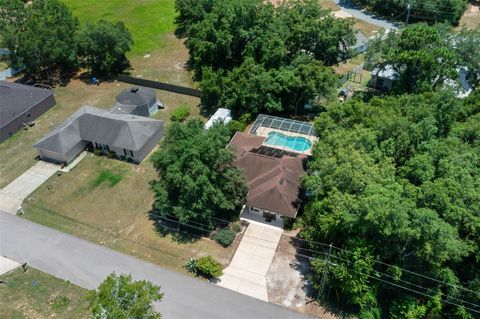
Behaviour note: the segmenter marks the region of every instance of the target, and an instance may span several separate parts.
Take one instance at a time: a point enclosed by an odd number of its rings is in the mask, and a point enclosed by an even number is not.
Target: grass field
[[[213,241],[205,239],[183,243],[176,242],[171,236],[159,234],[147,214],[153,202],[153,194],[150,190],[148,182],[156,177],[156,173],[147,159],[138,166],[120,161],[88,154],[71,172],[53,176],[39,188],[24,202],[25,218],[45,225],[144,259],[175,270],[185,272],[183,266],[190,257],[210,255],[225,264],[229,263],[234,248],[224,248]],[[117,177],[113,183],[108,182],[113,176],[122,176],[119,181]]]
[[[132,56],[145,54],[166,46],[163,40],[165,34],[170,33],[174,31],[174,0],[111,0],[107,1],[91,0],[62,0],[69,6],[73,12],[79,19],[81,23],[94,22],[103,19],[109,21],[116,22],[123,21],[131,33],[135,43],[129,55]]]
[[[20,269],[15,270],[0,277],[1,280],[7,282],[4,284],[0,284],[0,318],[10,319],[31,318],[41,319],[44,318],[69,318],[73,319],[88,318],[90,313],[86,296],[88,291],[75,285],[44,273],[35,269],[30,268],[25,272]]]

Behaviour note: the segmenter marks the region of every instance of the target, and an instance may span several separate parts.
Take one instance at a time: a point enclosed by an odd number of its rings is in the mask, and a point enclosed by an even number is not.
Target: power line
[[[399,267],[400,266],[390,264],[374,259],[371,260],[375,262],[389,267],[395,267],[403,271],[407,272],[411,274],[416,275],[429,280],[432,280],[439,283],[450,286],[454,288],[461,289],[480,296],[480,292],[475,292],[477,291],[470,290],[462,286],[460,286],[442,281],[425,275]],[[285,234],[285,235],[299,240],[316,244],[326,247],[330,246],[329,245],[329,244],[324,243],[310,240],[308,240],[291,235],[287,234]],[[364,259],[368,258],[367,257],[348,250],[333,246],[333,248],[342,251],[346,252],[350,254],[355,254],[363,258]]]
[[[391,278],[391,279],[405,283],[416,287],[417,288],[423,289],[429,292],[431,292],[431,288],[427,288],[410,282],[399,278],[398,279],[395,277],[391,275],[372,269],[372,271],[379,275]],[[440,294],[448,298],[454,299],[460,302],[466,303],[471,305],[475,307],[480,307],[480,305],[469,302],[459,298],[453,296],[449,296],[440,291]],[[340,257],[335,255],[332,255],[332,257],[349,263],[350,264],[354,264],[354,262]]]
[[[114,236],[114,239],[119,238],[138,245],[155,250],[173,257],[179,257],[170,253],[134,240],[129,239],[107,231],[79,221],[75,219],[68,217],[47,209],[31,204],[26,204],[38,209],[61,217],[84,226],[91,228],[103,233]],[[407,287],[376,277],[352,269],[348,269],[366,276],[397,287],[428,297],[433,298],[435,297],[420,291]],[[337,267],[338,265],[329,261],[329,257],[331,257],[345,261],[352,264],[353,262],[330,253],[330,249],[328,253],[317,251],[315,252],[327,255],[328,259],[323,259],[322,261]],[[473,312],[480,313],[480,311],[466,307],[447,300],[442,300],[439,301],[459,307],[463,307],[468,310]],[[292,256],[305,258],[311,260],[319,258],[317,257],[308,256],[303,254],[284,252]],[[470,304],[478,307],[480,306],[451,296],[447,296],[440,292],[444,296],[448,298],[452,298],[464,303]],[[388,277],[392,277],[389,275],[375,270],[371,270],[376,273]],[[407,283],[427,290],[429,289],[412,283],[406,282]],[[173,220],[168,220],[170,221],[181,224],[180,222]],[[337,248],[332,245],[328,245],[329,248]],[[292,237],[299,239],[301,238],[289,235]],[[185,225],[192,227],[196,227],[191,225]],[[248,236],[255,238],[254,236]],[[271,242],[273,241],[265,240]],[[307,249],[312,251],[311,249]],[[347,252],[346,250],[342,250]]]

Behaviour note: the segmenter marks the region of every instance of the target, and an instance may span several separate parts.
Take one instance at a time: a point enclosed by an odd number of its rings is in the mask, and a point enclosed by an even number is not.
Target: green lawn
[[[165,46],[164,41],[164,34],[173,32],[175,27],[174,22],[175,13],[174,6],[174,0],[63,0],[72,10],[74,14],[78,17],[81,23],[94,22],[102,19],[114,22],[123,21],[131,32],[135,43],[130,54],[132,56],[139,55],[143,55]]]
[[[139,166],[105,157],[90,154],[69,172],[55,175],[49,179],[25,200],[23,206],[25,213],[24,217],[33,221],[85,239],[178,271],[185,272],[184,265],[189,258],[210,255],[227,265],[235,250],[234,247],[224,248],[212,240],[202,239],[193,242],[179,243],[170,235],[159,234],[148,214],[153,202],[153,195],[148,183],[157,177],[152,165],[147,158]]]
[[[30,268],[25,272],[20,268],[4,275],[0,276],[0,280],[5,281],[5,284],[0,284],[0,318],[16,319],[23,318],[67,318],[71,319],[82,318],[88,318],[90,312],[88,306],[88,301],[86,297],[88,291],[73,284],[44,273],[35,269]]]

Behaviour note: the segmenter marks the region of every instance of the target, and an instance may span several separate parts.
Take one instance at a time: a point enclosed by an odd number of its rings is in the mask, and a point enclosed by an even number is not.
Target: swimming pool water
[[[274,146],[285,147],[298,152],[304,152],[312,147],[312,142],[304,137],[298,136],[288,136],[278,132],[270,132],[267,137],[263,144]]]

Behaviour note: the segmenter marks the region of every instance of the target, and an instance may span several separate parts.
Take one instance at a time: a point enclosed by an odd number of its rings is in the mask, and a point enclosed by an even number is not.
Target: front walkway
[[[54,164],[41,161],[38,161],[36,164],[13,181],[0,191],[0,209],[11,214],[16,214],[17,211],[24,199],[34,191],[49,178],[53,175],[60,169],[59,165]]]
[[[229,266],[222,272],[224,273],[220,278],[219,286],[268,302],[268,297],[266,277],[275,254],[280,239],[283,231],[279,228],[274,227],[253,221],[251,221]]]

